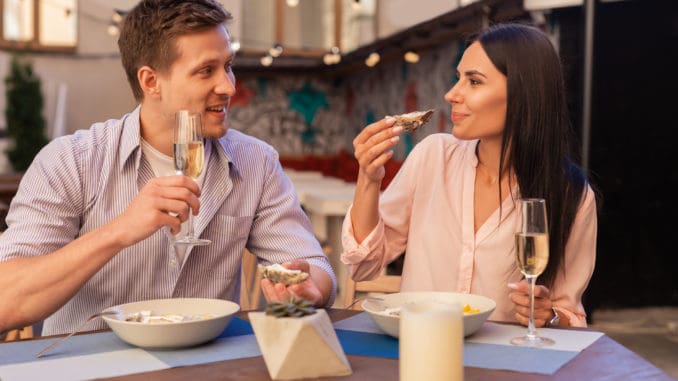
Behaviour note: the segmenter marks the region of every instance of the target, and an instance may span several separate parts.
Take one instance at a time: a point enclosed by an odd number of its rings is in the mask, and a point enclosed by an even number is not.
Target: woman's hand
[[[314,281],[312,276],[309,276],[305,281],[287,286],[281,283],[274,283],[268,279],[262,279],[261,284],[262,290],[267,302],[279,301],[280,302],[287,302],[293,294],[298,299],[304,299],[316,306],[320,306],[324,299],[322,293]],[[300,270],[311,275],[310,266],[308,262],[303,260],[294,260],[294,261],[283,263],[282,266],[291,270]]]
[[[530,309],[529,304],[530,300],[528,290],[528,284],[525,279],[518,283],[511,283],[507,286],[513,290],[508,296],[515,305],[515,317],[517,321],[523,325],[527,326],[529,321],[529,315]],[[542,327],[555,316],[552,309],[553,305],[550,296],[550,290],[546,287],[542,285],[536,285],[534,289],[534,321],[535,327]]]
[[[364,128],[356,137],[353,142],[355,157],[360,164],[359,176],[364,176],[371,182],[380,183],[385,175],[385,170],[384,165],[393,155],[393,151],[389,149],[396,145],[399,140],[399,135],[404,129],[399,126],[393,127],[396,119],[388,117],[371,124]]]

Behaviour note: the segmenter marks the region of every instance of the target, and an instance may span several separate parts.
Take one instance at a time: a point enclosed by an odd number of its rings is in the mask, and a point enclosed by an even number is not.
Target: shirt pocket
[[[247,242],[253,218],[252,216],[243,216],[215,215],[210,223],[206,228],[203,236],[211,240],[212,244],[202,247],[194,247],[194,251],[203,249],[200,255],[208,254],[209,258],[204,258],[206,264],[211,270],[209,271],[210,277],[215,277],[223,279],[238,279],[243,250]]]

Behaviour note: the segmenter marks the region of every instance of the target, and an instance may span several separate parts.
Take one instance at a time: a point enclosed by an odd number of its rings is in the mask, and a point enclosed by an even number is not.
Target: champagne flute
[[[173,144],[173,150],[174,166],[177,174],[187,176],[196,181],[204,169],[204,145],[202,135],[202,114],[191,112],[187,110],[180,110],[175,114],[175,118]],[[174,245],[206,245],[211,243],[211,240],[201,239],[194,236],[193,214],[189,205],[188,233],[184,236],[173,241]]]
[[[548,226],[545,200],[538,198],[518,199],[522,220],[520,227],[515,235],[515,246],[518,267],[528,281],[529,288],[530,310],[527,335],[511,339],[511,343],[515,345],[534,347],[552,346],[556,342],[549,338],[539,336],[534,325],[534,289],[537,277],[543,272],[547,265],[549,257],[549,243]]]

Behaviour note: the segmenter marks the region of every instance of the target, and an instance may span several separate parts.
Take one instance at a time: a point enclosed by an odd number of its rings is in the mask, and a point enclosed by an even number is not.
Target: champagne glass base
[[[178,239],[174,241],[173,240],[173,245],[178,246],[202,246],[211,244],[211,241],[206,239],[202,239],[189,237],[183,237],[185,238]]]
[[[528,335],[520,337],[516,337],[511,340],[511,344],[519,346],[534,347],[544,347],[551,346],[555,344],[554,340],[546,337],[536,336],[526,336]]]

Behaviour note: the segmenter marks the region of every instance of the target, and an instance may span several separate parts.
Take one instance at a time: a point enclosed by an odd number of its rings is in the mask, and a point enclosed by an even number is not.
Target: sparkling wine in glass
[[[204,146],[202,134],[202,117],[200,113],[194,113],[187,110],[181,110],[176,113],[175,118],[173,144],[173,156],[174,166],[177,174],[188,176],[196,181],[204,169]],[[174,245],[206,245],[212,242],[210,240],[202,239],[194,236],[193,215],[189,206],[188,232],[186,236],[178,238],[174,241]]]
[[[534,325],[534,289],[537,277],[543,272],[547,265],[549,257],[549,245],[548,226],[545,199],[531,198],[518,200],[518,205],[522,218],[521,225],[515,235],[515,245],[518,267],[528,281],[529,288],[530,310],[527,335],[511,339],[511,343],[515,345],[535,347],[551,346],[556,342],[549,338],[539,336]]]

